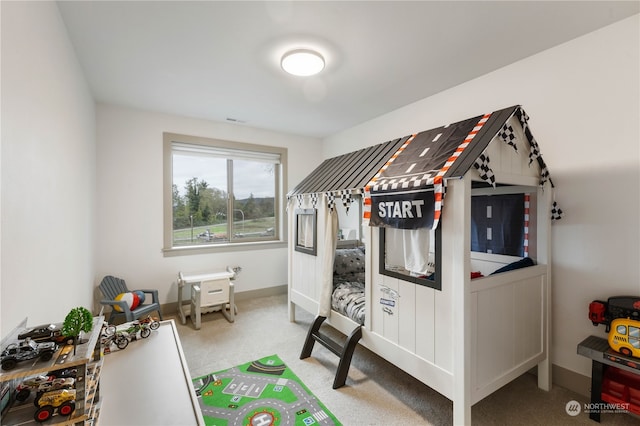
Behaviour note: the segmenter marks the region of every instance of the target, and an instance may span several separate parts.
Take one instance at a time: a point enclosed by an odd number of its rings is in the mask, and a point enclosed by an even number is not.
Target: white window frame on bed
[[[294,250],[296,251],[315,256],[317,255],[317,209],[297,209],[295,212],[296,217],[295,242]]]
[[[282,247],[286,245],[286,227],[283,223],[284,213],[283,186],[286,181],[287,159],[287,149],[285,148],[228,141],[170,133],[163,133],[163,159],[164,179],[163,183],[164,199],[164,244],[163,251],[166,256],[203,253],[255,248]],[[182,244],[175,244],[173,224],[174,206],[174,158],[175,154],[184,158],[193,157],[195,161],[199,159],[211,159],[226,172],[226,179],[221,177],[218,183],[226,188],[214,188],[226,196],[226,205],[219,215],[224,222],[226,218],[226,230],[222,239],[210,232],[211,238],[192,238],[190,243]],[[235,222],[236,213],[242,218],[240,223],[245,224],[244,212],[235,205],[234,187],[234,162],[240,164],[264,163],[273,177],[273,205],[274,213],[273,224],[260,232],[243,232]]]

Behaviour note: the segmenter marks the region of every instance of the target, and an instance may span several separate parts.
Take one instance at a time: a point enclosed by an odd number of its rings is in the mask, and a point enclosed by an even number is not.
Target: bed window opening
[[[338,238],[334,256],[333,279],[333,287],[331,305],[332,309],[359,324],[363,325],[365,320],[365,275],[366,270],[365,249],[362,229],[362,197],[358,196],[353,198],[347,203],[336,203],[336,211],[338,218]]]
[[[441,225],[434,230],[430,228],[422,228],[410,230],[383,227],[379,228],[379,239],[380,243],[379,252],[379,274],[389,276],[439,290],[441,290],[440,268],[441,264]]]
[[[476,278],[517,269],[535,264],[536,248],[536,188],[531,188],[505,185],[497,188],[474,188],[471,200],[471,207],[470,242],[472,277]]]
[[[337,248],[353,248],[363,246],[362,217],[362,197],[352,195],[348,202],[337,202],[335,207],[337,212],[338,220]]]
[[[298,209],[295,211],[296,219],[295,251],[304,253],[315,256],[317,255],[317,209]]]

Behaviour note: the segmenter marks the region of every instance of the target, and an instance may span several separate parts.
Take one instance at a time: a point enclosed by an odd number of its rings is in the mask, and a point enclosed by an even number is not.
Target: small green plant
[[[75,357],[77,344],[78,344],[81,332],[90,332],[93,327],[93,317],[90,311],[83,307],[75,307],[67,315],[63,323],[62,332],[65,336],[74,337],[74,355]]]

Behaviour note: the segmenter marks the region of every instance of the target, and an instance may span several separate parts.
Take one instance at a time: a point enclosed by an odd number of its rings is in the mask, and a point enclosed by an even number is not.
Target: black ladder
[[[308,332],[300,358],[301,359],[308,358],[311,354],[316,341],[328,349],[340,358],[333,385],[333,389],[337,389],[345,384],[353,354],[356,346],[362,335],[361,325],[355,328],[342,344],[332,339],[326,335],[320,332],[320,327],[327,317],[318,316],[312,324]]]

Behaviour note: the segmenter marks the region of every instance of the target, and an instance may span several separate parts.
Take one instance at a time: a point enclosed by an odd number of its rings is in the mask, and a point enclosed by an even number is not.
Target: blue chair
[[[151,312],[157,312],[160,320],[162,320],[162,315],[158,298],[158,290],[129,290],[124,280],[113,276],[105,276],[99,286],[99,288],[104,298],[100,300],[100,304],[111,307],[111,313],[108,322],[113,324],[113,319],[124,316],[126,322],[130,322],[140,318],[148,316]],[[131,291],[142,291],[145,295],[145,304],[142,304],[132,310],[128,306],[127,302],[115,300],[117,296],[122,293],[130,292]],[[120,312],[113,308],[119,305]]]

